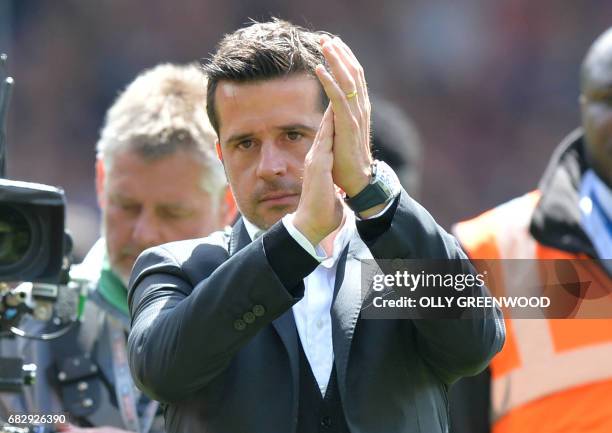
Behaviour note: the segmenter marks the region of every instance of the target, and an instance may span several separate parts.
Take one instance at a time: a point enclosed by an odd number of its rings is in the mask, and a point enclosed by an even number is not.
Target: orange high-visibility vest
[[[506,319],[506,340],[504,348],[491,362],[491,416],[494,433],[587,433],[612,433],[612,319]],[[573,259],[586,258],[539,244],[529,233],[529,224],[541,193],[535,191],[504,204],[473,219],[458,224],[452,229],[471,259]],[[516,277],[509,268],[503,279],[505,294],[510,296],[531,283]],[[609,295],[612,281],[598,266],[593,271]],[[511,260],[500,261],[502,268],[512,266]],[[529,278],[540,275],[535,272]],[[541,282],[530,282],[536,286]]]

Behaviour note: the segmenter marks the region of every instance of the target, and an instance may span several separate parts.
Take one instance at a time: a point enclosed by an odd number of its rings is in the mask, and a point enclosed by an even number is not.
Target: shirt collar
[[[327,268],[331,268],[335,265],[344,249],[348,244],[351,238],[356,231],[355,216],[353,212],[345,208],[344,215],[344,220],[341,228],[338,232],[334,240],[332,254],[322,261],[321,265]],[[251,240],[255,239],[265,232],[265,230],[261,229],[247,219],[243,215],[243,222]],[[318,254],[325,255],[320,245],[314,246]]]
[[[266,231],[256,226],[243,216],[243,218],[242,216],[243,222],[251,240],[251,241],[257,238]]]
[[[612,258],[612,191],[595,173],[591,168],[584,173],[580,187],[579,196],[579,204],[581,220],[581,225],[591,240],[598,254],[599,258],[604,259]]]
[[[585,196],[590,196],[595,205],[606,215],[608,220],[612,220],[612,191],[599,176],[597,176],[593,170],[589,169],[583,177],[580,193],[581,199]]]
[[[98,283],[98,291],[103,298],[125,315],[129,315],[129,310],[127,300],[127,290],[120,279],[112,270],[107,255],[104,260]]]
[[[71,279],[88,283],[96,286],[99,294],[103,299],[120,311],[123,315],[128,316],[129,312],[127,301],[127,289],[119,277],[112,271],[107,251],[106,243],[104,238],[100,238],[94,245],[87,254],[82,263],[76,265],[71,268],[70,273]]]

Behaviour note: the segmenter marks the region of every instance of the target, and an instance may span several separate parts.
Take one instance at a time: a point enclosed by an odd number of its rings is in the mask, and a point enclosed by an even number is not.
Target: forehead
[[[238,133],[253,132],[266,127],[279,127],[283,125],[300,123],[317,127],[322,113],[321,100],[321,86],[316,78],[305,74],[298,74],[285,77],[246,83],[240,83],[223,80],[218,83],[215,93],[215,104],[220,126],[220,139]]]
[[[612,31],[608,31],[596,42],[588,54],[585,60],[583,82],[584,90],[598,90],[606,88],[612,88]]]
[[[612,89],[612,49],[610,55],[610,59],[607,61],[602,60],[596,63],[592,64],[588,70],[584,80],[584,91],[595,91],[599,90]]]
[[[144,200],[148,199],[172,202],[184,200],[188,201],[192,197],[204,193],[202,183],[206,168],[196,157],[189,153],[181,151],[152,160],[145,159],[133,151],[124,151],[116,154],[106,174],[106,190],[107,194],[127,196]]]

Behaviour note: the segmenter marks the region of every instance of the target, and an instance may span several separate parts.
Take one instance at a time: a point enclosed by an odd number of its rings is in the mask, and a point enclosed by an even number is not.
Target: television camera
[[[3,53],[0,57],[0,355],[6,355],[2,353],[2,342],[17,337],[45,340],[56,338],[68,332],[80,318],[88,290],[84,284],[70,280],[69,275],[72,241],[64,227],[66,202],[63,190],[52,186],[6,179],[6,126],[8,109],[14,81],[6,72],[7,56]],[[11,357],[0,356],[0,391],[17,392],[35,380],[36,368],[35,364],[25,364],[19,353],[11,353]],[[20,328],[21,323],[32,319],[49,326],[52,332],[40,332],[35,334]],[[0,432],[38,432],[36,427],[12,426],[0,419]]]

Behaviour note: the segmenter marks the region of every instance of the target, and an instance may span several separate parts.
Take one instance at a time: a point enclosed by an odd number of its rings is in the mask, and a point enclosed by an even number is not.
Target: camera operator
[[[30,342],[25,358],[38,364],[39,377],[36,384],[19,395],[2,395],[0,402],[0,417],[7,418],[12,414],[38,414],[66,413],[70,423],[57,426],[58,431],[108,433],[126,431],[153,432],[163,430],[158,404],[150,400],[134,388],[127,363],[125,346],[129,322],[126,286],[134,260],[145,248],[171,241],[204,236],[223,227],[230,216],[224,172],[214,152],[215,133],[206,119],[206,76],[194,65],[180,66],[165,64],[146,71],[127,87],[107,113],[97,146],[96,183],[98,201],[103,214],[102,237],[88,254],[83,263],[73,268],[71,277],[91,281],[92,289],[85,308],[84,319],[66,335],[51,342]]]

